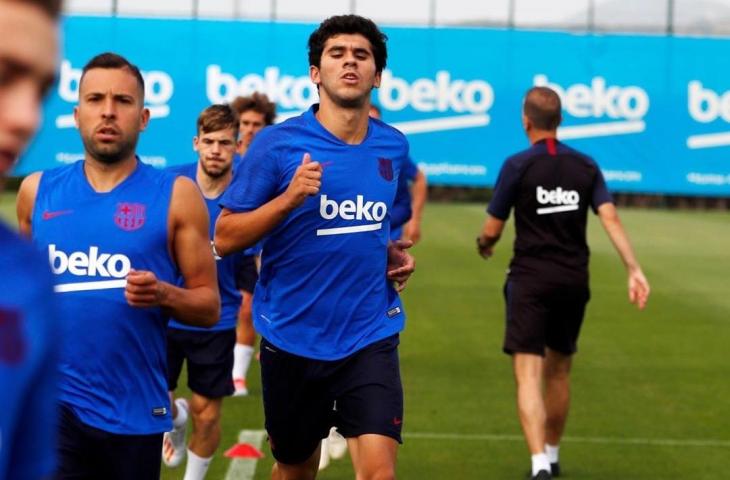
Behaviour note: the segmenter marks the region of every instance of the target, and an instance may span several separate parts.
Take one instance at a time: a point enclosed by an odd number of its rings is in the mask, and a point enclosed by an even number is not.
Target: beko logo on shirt
[[[55,292],[64,292],[107,289],[112,288],[122,288],[126,286],[126,277],[131,268],[130,258],[122,254],[100,253],[98,246],[90,246],[88,252],[75,252],[67,253],[59,250],[55,244],[48,245],[49,263],[54,274],[60,275],[67,272],[75,276],[112,278],[113,280],[59,284],[54,287]]]
[[[387,216],[387,205],[383,202],[366,201],[362,195],[357,195],[355,200],[344,200],[339,203],[334,200],[328,199],[327,195],[321,195],[319,212],[321,217],[326,220],[332,220],[339,217],[344,220],[364,220],[372,223],[347,227],[342,227],[322,229],[317,229],[317,236],[334,235],[380,230],[382,227],[382,220]]]
[[[539,215],[578,210],[579,206],[580,196],[578,192],[574,190],[563,190],[560,186],[553,190],[546,189],[541,186],[537,186],[536,195],[538,203],[545,205],[555,205],[548,207],[538,208],[536,212]]]

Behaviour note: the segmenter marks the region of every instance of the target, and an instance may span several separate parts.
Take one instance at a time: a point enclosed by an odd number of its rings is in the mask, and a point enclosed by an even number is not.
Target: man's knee
[[[205,399],[201,397],[198,397],[191,402],[191,412],[194,425],[196,430],[207,432],[214,430],[220,424],[220,409],[221,403],[219,399]]]

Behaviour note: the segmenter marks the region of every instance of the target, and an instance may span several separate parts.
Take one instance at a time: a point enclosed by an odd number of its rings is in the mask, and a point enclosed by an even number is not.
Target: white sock
[[[545,451],[551,464],[553,463],[557,463],[559,460],[559,445],[555,446],[547,444],[545,444]]]
[[[232,374],[233,378],[245,378],[255,349],[252,346],[236,343],[234,350],[234,365]]]
[[[179,428],[185,425],[188,419],[188,414],[186,409],[182,408],[178,402],[179,399],[175,399],[176,405],[177,415],[173,419],[173,428]]]
[[[535,454],[531,456],[532,466],[532,475],[535,476],[539,471],[544,470],[550,473],[550,463],[546,454],[544,453],[538,453],[540,454]]]
[[[184,480],[203,480],[205,477],[209,466],[213,457],[204,458],[197,455],[189,449],[187,449],[187,461]]]

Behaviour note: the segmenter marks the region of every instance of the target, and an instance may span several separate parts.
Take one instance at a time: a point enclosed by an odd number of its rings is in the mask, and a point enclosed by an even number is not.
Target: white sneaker
[[[330,462],[330,458],[328,450],[328,439],[323,439],[321,442],[321,451],[320,460],[318,468],[320,471],[324,469],[328,466]]]
[[[180,465],[186,454],[186,448],[185,441],[187,422],[183,426],[176,428],[169,432],[165,432],[163,436],[162,457],[163,462],[169,467],[176,467]],[[183,398],[179,398],[174,400],[177,408],[183,410],[187,413],[189,409],[187,401]]]
[[[249,392],[248,392],[245,378],[234,378],[233,381],[235,390],[232,396],[237,397],[243,396],[247,396]]]
[[[344,457],[347,451],[347,441],[337,430],[335,426],[330,429],[329,435],[327,439],[327,449],[330,457],[334,459],[339,459]]]

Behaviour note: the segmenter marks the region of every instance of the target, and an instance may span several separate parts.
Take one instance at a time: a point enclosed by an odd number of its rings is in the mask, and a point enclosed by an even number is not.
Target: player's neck
[[[316,114],[316,118],[325,129],[344,142],[351,145],[361,144],[367,134],[369,115],[369,104],[356,108],[345,108],[323,98],[319,108]]]
[[[533,145],[543,140],[550,138],[557,139],[557,130],[539,130],[535,129],[527,132],[528,139],[531,145]]]
[[[200,165],[197,166],[196,181],[200,189],[203,196],[208,199],[218,198],[223,193],[230,183],[232,179],[232,170],[229,169],[226,173],[218,177],[212,177],[204,172]]]
[[[101,193],[109,192],[126,179],[137,168],[137,159],[134,153],[124,159],[114,163],[106,163],[96,159],[87,153],[84,162],[84,173],[90,185],[96,192]]]

